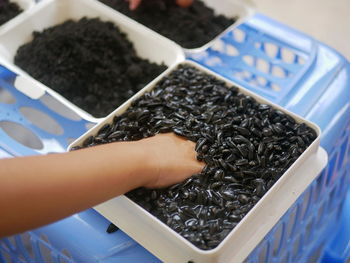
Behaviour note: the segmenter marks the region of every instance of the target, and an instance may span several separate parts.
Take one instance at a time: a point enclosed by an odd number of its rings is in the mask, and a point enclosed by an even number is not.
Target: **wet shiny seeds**
[[[171,131],[196,143],[197,158],[204,161],[206,165],[201,174],[195,175],[182,183],[166,189],[157,190],[147,189],[136,189],[126,195],[198,247],[205,250],[215,248],[228,234],[316,138],[316,132],[306,125],[297,123],[293,118],[267,105],[258,103],[252,97],[239,93],[237,88],[228,86],[223,82],[190,66],[182,65],[160,81],[154,89],[133,102],[131,107],[123,114],[114,118],[113,124],[103,126],[95,137],[88,137],[83,144],[84,148],[107,142],[137,140],[160,133]]]

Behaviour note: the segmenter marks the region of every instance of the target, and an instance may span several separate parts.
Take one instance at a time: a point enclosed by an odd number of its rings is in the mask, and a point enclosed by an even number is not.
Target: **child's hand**
[[[176,0],[176,3],[181,7],[185,7],[183,8],[191,6],[193,2],[193,0]],[[131,10],[135,10],[140,4],[142,0],[125,0],[129,2],[129,6]]]
[[[199,162],[196,158],[195,143],[187,140],[172,133],[166,134],[159,134],[153,137],[147,138],[137,142],[139,147],[141,147],[147,151],[148,157],[147,159],[149,175],[146,174],[148,181],[144,186],[148,188],[159,188],[169,186],[183,181],[192,175],[198,173],[200,173],[204,166],[204,162]]]

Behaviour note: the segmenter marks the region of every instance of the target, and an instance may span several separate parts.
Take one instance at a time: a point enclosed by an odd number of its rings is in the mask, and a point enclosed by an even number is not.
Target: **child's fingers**
[[[191,6],[193,2],[193,0],[176,0],[176,3],[181,7],[185,7],[183,8]]]
[[[142,0],[125,0],[129,2],[129,6],[130,10],[134,10],[137,9],[137,8],[140,4]],[[188,7],[192,4],[194,0],[176,0],[176,3],[181,7]]]
[[[130,10],[134,10],[140,5],[141,1],[142,0],[128,0],[129,2],[129,6]]]

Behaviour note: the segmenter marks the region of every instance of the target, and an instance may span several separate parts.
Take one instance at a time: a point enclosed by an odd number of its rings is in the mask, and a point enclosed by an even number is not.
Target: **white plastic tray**
[[[13,70],[26,76],[30,76],[13,63],[14,57],[18,48],[32,39],[32,33],[35,31],[41,31],[46,28],[59,24],[70,19],[77,20],[83,17],[89,17],[94,18],[98,17],[104,21],[110,21],[116,24],[122,31],[126,33],[130,41],[133,43],[137,53],[140,57],[148,59],[153,62],[160,63],[164,62],[168,67],[176,63],[184,60],[184,55],[180,46],[130,19],[118,13],[111,10],[103,4],[93,0],[45,0],[26,12],[24,16],[18,17],[18,19],[0,31],[0,53],[1,61],[4,65]],[[92,121],[98,121],[96,119],[61,96],[52,90],[41,84],[39,87],[46,90],[66,105],[78,113],[86,119]]]
[[[200,47],[190,49],[184,48],[183,49],[185,53],[190,54],[204,51],[206,49],[213,44],[213,42],[229,31],[230,31],[237,27],[245,21],[255,13],[253,6],[250,0],[200,0],[203,2],[209,7],[213,9],[215,13],[219,15],[223,15],[229,18],[233,18],[238,17],[234,24],[233,24],[224,30],[210,41],[202,46]],[[120,13],[117,11],[109,7],[110,9],[116,11],[114,12]]]
[[[23,16],[24,13],[35,5],[35,1],[33,0],[10,0],[10,2],[17,3],[17,5],[24,11],[22,12],[10,20],[0,26],[0,30],[7,27],[10,24],[16,19],[18,19],[19,16]]]
[[[217,248],[206,251],[199,249],[159,220],[125,196],[121,196],[110,200],[95,207],[97,211],[119,227],[143,246],[155,255],[165,262],[176,263],[185,263],[191,261],[195,263],[212,263],[216,262],[225,263],[235,263],[243,261],[260,242],[282,216],[327,164],[327,154],[320,146],[320,130],[318,126],[245,89],[190,61],[185,62],[222,80],[231,85],[239,86],[240,92],[252,96],[259,102],[268,104],[290,115],[298,122],[304,122],[317,132],[317,138],[266,194],[221,243]],[[132,101],[141,96],[146,92],[152,90],[159,80],[175,68],[169,69],[112,113],[103,121],[73,143],[69,148],[81,145],[86,138],[92,135],[96,135],[98,131],[104,124],[113,122],[113,116],[122,114],[130,105]]]

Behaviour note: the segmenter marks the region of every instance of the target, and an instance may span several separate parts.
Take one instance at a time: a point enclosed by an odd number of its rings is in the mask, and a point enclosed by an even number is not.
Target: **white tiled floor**
[[[252,0],[256,6],[258,11],[299,30],[304,32],[325,43],[337,50],[350,60],[350,0]]]

